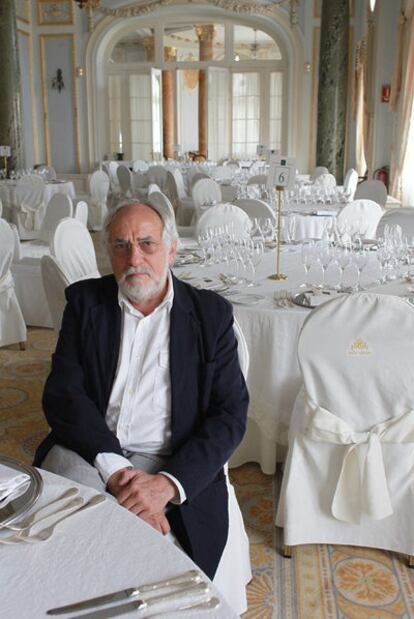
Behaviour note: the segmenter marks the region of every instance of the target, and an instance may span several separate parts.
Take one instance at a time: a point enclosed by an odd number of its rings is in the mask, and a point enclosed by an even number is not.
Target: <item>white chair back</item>
[[[199,173],[205,174],[209,179],[211,177],[210,176],[204,166],[200,165],[192,165],[187,168],[187,181],[188,187],[193,187],[194,183],[193,182],[193,176]]]
[[[261,200],[257,199],[239,199],[234,201],[234,204],[240,208],[247,213],[252,220],[256,218],[265,219],[271,218],[272,223],[276,224],[276,216],[274,212],[268,204]]]
[[[114,161],[110,161],[107,167],[109,173],[111,192],[115,192],[119,190],[119,184],[117,174],[117,170],[119,166],[118,162]]]
[[[348,231],[351,235],[356,233],[371,239],[375,238],[375,235],[378,223],[382,216],[383,210],[377,203],[370,200],[353,200],[355,201],[344,206],[338,214],[337,219],[337,226],[346,225],[349,229]]]
[[[73,206],[72,201],[69,195],[62,193],[56,193],[51,198],[46,208],[46,212],[37,238],[42,242],[49,244],[52,240],[56,227],[61,220],[66,217],[73,217]]]
[[[122,194],[128,198],[131,194],[131,173],[128,167],[124,165],[119,165],[117,169],[117,177],[119,185],[121,189]]]
[[[319,175],[323,174],[327,174],[330,172],[329,171],[326,167],[322,166],[316,166],[312,172],[310,176],[310,181],[313,182],[314,182]]]
[[[84,201],[80,201],[76,204],[74,214],[74,218],[80,221],[86,226],[87,226],[88,218],[88,204]]]
[[[204,179],[208,179],[212,177],[207,173],[205,172],[197,172],[193,174],[191,178],[191,188],[194,187],[195,183],[199,180]]]
[[[106,200],[109,191],[110,185],[110,181],[109,177],[106,173],[101,170],[97,170],[90,175],[89,182],[89,190],[90,194],[94,201],[100,202]]]
[[[327,173],[329,174],[323,173],[325,174],[321,174],[315,179],[314,184],[314,186],[323,188],[326,190],[330,191],[334,191],[336,187],[336,180],[334,175]]]
[[[65,291],[70,282],[66,274],[59,264],[55,257],[46,255],[41,258],[41,273],[43,286],[52,320],[54,330],[57,336],[60,330],[64,309],[66,304]]]
[[[382,181],[376,180],[368,180],[364,181],[357,186],[354,197],[356,199],[366,199],[371,200],[384,207],[387,201],[387,189]]]
[[[252,223],[248,215],[241,209],[235,205],[226,203],[213,206],[204,211],[196,223],[196,238],[204,233],[207,228],[217,227],[231,224],[233,233],[236,238],[242,238],[249,236],[249,232],[252,226]]]
[[[155,183],[150,183],[148,187],[148,196],[150,196],[153,192],[157,192],[162,193],[161,188]]]
[[[404,207],[402,208],[398,208],[387,210],[382,216],[378,224],[376,232],[376,238],[380,238],[384,236],[384,231],[385,225],[397,225],[401,227],[403,235],[407,237],[410,246],[414,245],[414,207]]]
[[[3,205],[1,199],[0,201],[0,218],[2,217],[3,209]]]
[[[261,185],[265,186],[267,184],[268,176],[267,174],[257,174],[248,178],[247,184],[250,185]]]
[[[134,160],[132,166],[133,172],[137,172],[140,171],[144,172],[148,171],[149,167],[148,163],[146,161],[142,160]]]
[[[167,179],[167,171],[164,166],[158,165],[150,166],[147,173],[148,174],[149,184],[154,184],[158,185],[161,191],[165,190]]]
[[[0,346],[4,346],[18,342],[21,343],[25,342],[27,338],[27,332],[25,322],[16,295],[14,287],[14,280],[10,268],[12,262],[15,249],[15,240],[14,233],[9,225],[4,219],[0,219]]]
[[[219,184],[212,179],[208,178],[206,179],[201,179],[196,182],[192,189],[192,195],[195,207],[198,211],[206,206],[217,204],[221,201],[221,189]]]
[[[148,204],[156,206],[160,206],[169,210],[172,216],[175,217],[174,209],[170,201],[166,195],[159,191],[152,191],[148,198]]]
[[[17,262],[22,259],[22,254],[20,240],[18,230],[16,225],[12,223],[9,223],[11,229],[12,229],[14,237],[14,243],[13,262]]]
[[[358,183],[358,174],[355,169],[351,168],[347,172],[344,180],[343,189],[344,194],[348,199],[353,200]]]
[[[51,247],[51,254],[55,257],[71,283],[81,279],[101,277],[97,265],[95,250],[92,239],[85,225],[79,220],[72,218],[65,218],[59,222],[55,231]]]

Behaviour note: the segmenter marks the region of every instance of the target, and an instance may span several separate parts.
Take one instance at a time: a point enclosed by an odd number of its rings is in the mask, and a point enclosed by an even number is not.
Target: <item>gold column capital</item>
[[[195,29],[197,36],[200,41],[213,41],[215,34],[215,26],[213,25],[195,25]]]
[[[173,46],[165,46],[164,49],[164,58],[165,62],[173,62],[176,60],[177,52],[177,48]]]

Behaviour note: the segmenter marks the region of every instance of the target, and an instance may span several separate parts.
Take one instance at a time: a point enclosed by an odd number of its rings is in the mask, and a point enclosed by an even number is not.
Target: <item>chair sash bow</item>
[[[0,301],[6,311],[10,311],[10,305],[12,296],[12,292],[14,288],[14,281],[10,270],[8,270],[6,274],[0,279]]]
[[[43,211],[43,204],[33,206],[26,204],[21,204],[20,207],[21,212],[24,214],[24,227],[28,230],[34,231],[40,229],[41,223],[41,215]]]
[[[376,520],[383,519],[393,513],[382,452],[382,443],[414,443],[414,410],[410,409],[400,416],[391,418],[370,428],[367,432],[356,432],[344,421],[327,410],[309,401],[308,405],[313,411],[312,417],[306,431],[306,435],[313,440],[348,446],[345,452],[331,508],[334,517],[347,522],[358,523],[362,514]],[[366,452],[361,472],[358,451],[361,445],[367,445]]]

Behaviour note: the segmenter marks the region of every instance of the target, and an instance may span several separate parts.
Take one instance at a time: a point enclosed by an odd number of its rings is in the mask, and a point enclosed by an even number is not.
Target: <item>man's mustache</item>
[[[124,272],[121,277],[120,279],[120,283],[123,283],[129,275],[138,274],[145,274],[151,277],[153,275],[151,270],[145,267],[128,267]]]

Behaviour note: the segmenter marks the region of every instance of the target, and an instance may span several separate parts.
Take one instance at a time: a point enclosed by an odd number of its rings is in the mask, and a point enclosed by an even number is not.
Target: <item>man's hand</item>
[[[168,502],[176,495],[176,486],[169,478],[161,474],[149,474],[139,469],[125,468],[114,473],[109,479],[107,483],[107,488],[117,499],[119,503],[154,526],[159,530],[158,525],[165,529],[166,520],[163,511]],[[149,520],[155,517],[154,524]],[[165,518],[160,520],[160,513]]]

